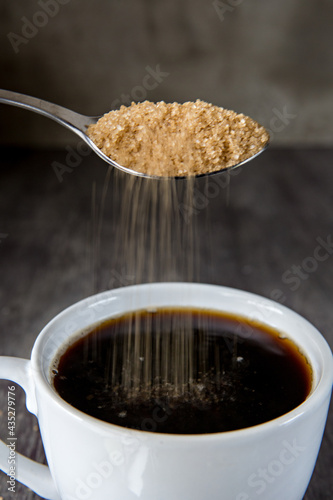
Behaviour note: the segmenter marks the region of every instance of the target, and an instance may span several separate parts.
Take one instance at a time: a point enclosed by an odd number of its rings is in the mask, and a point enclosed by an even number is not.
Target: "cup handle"
[[[50,500],[61,500],[49,470],[48,466],[36,462],[26,457],[19,453],[15,452],[15,479],[27,486],[43,498]],[[37,416],[37,407],[34,384],[31,374],[30,361],[23,359],[14,357],[0,356],[0,379],[5,379],[15,382],[23,388],[26,394],[26,405],[28,410]],[[0,439],[0,469],[8,475],[9,473],[9,463],[8,465],[9,451],[8,445]],[[10,436],[8,436],[9,442],[10,440]]]

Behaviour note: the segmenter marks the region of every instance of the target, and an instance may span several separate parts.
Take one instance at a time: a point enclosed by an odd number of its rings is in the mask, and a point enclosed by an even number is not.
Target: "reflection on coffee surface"
[[[260,424],[285,414],[303,402],[311,390],[312,370],[305,357],[292,342],[270,328],[240,317],[212,311],[167,308],[148,311],[139,311],[105,321],[73,341],[53,364],[53,383],[56,390],[65,401],[87,414],[104,421],[128,428],[165,433],[184,434],[201,434],[235,430]]]

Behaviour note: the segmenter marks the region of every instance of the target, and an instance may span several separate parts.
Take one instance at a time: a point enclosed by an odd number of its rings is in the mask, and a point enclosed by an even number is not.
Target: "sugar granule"
[[[124,106],[106,114],[88,128],[88,135],[102,152],[120,165],[151,176],[178,177],[206,174],[233,166],[260,152],[269,140],[269,135],[265,128],[247,116],[198,100],[194,102],[177,103],[153,102],[132,103],[129,107]]]

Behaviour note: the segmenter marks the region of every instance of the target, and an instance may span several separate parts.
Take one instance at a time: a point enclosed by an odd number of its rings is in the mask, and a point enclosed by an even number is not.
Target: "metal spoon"
[[[96,117],[85,116],[63,107],[38,98],[33,97],[23,94],[2,89],[0,89],[0,103],[8,104],[30,110],[45,116],[55,121],[68,128],[76,134],[88,144],[92,150],[106,162],[116,168],[133,175],[150,178],[161,178],[161,177],[149,175],[120,165],[103,153],[86,134],[87,129],[89,125],[94,124],[99,120],[100,116]],[[199,175],[196,177],[201,177],[207,175],[212,175],[220,173],[230,169],[237,168],[253,159],[268,147],[268,141],[259,152],[241,162],[227,168],[224,168],[219,171]]]

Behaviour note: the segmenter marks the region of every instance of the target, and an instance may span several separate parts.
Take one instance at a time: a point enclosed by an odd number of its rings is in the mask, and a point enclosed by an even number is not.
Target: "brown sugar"
[[[147,101],[140,103],[132,103],[129,107],[123,106],[118,110],[109,112],[88,128],[88,136],[106,156],[123,166],[144,174],[153,176],[174,177],[192,176],[214,172],[233,166],[260,152],[269,140],[269,134],[261,125],[247,116],[198,100],[194,102],[187,102],[183,104],[162,102],[154,103]]]

